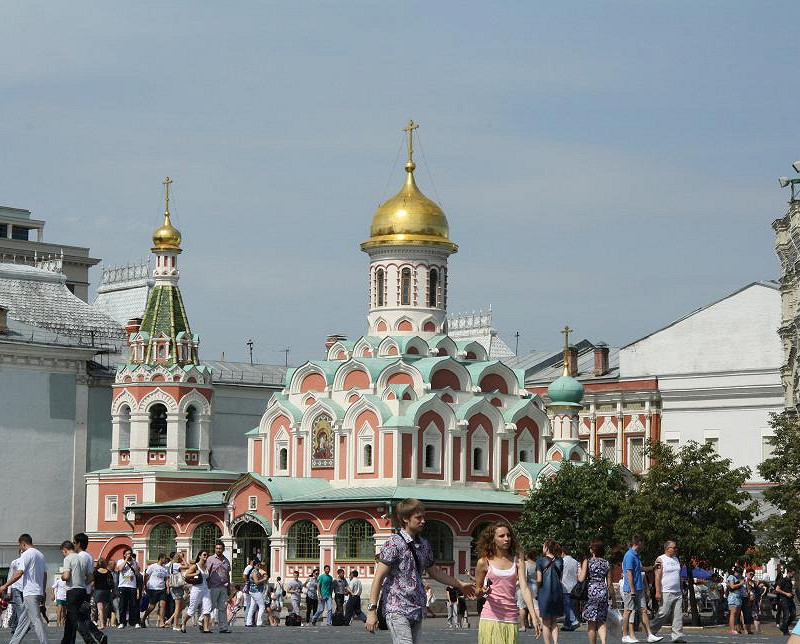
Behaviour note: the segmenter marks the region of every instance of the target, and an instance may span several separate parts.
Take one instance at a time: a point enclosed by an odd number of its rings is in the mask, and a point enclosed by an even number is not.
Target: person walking
[[[405,499],[397,504],[395,509],[396,525],[399,530],[387,539],[379,554],[367,609],[366,630],[374,633],[378,627],[377,603],[380,595],[385,610],[386,622],[394,644],[418,644],[421,640],[421,628],[426,610],[426,597],[421,574],[425,572],[433,579],[443,584],[461,588],[468,597],[475,597],[475,588],[473,584],[457,580],[434,565],[435,561],[430,545],[420,534],[425,527],[425,508],[421,501],[414,499]]]
[[[227,603],[231,593],[231,563],[224,554],[225,547],[223,541],[217,541],[214,547],[214,554],[207,559],[208,577],[208,585],[212,607],[218,611],[219,633],[230,632],[227,616]]]
[[[481,532],[476,545],[478,560],[475,572],[477,592],[487,598],[480,615],[478,630],[478,644],[516,644],[518,640],[516,590],[519,583],[521,594],[529,612],[536,616],[536,611],[530,591],[525,582],[526,578],[525,566],[518,543],[511,527],[505,521],[498,521],[489,526]],[[538,619],[535,633],[539,637]]]
[[[146,627],[148,618],[152,611],[158,608],[157,626],[162,629],[165,625],[166,619],[166,598],[167,580],[170,574],[167,565],[169,559],[166,553],[159,553],[156,562],[149,565],[145,571],[144,584],[147,590],[148,602],[148,606],[141,620],[142,627]]]
[[[312,625],[316,625],[317,620],[325,613],[325,624],[331,625],[332,621],[332,603],[333,579],[330,574],[330,566],[326,564],[323,568],[323,574],[319,575],[317,580],[318,586],[318,598],[319,602],[317,610],[311,621]]]
[[[174,604],[174,611],[167,621],[167,625],[171,623],[173,631],[181,631],[180,627],[184,605],[185,580],[184,574],[188,568],[184,560],[184,556],[182,551],[177,551],[170,553],[170,563],[166,564],[169,572],[168,583],[169,581],[169,593],[173,600]]]
[[[789,635],[789,628],[795,617],[795,602],[793,585],[794,571],[787,568],[776,586],[775,592],[778,597],[781,608],[781,620],[779,628],[782,633],[787,636]]]
[[[244,613],[245,618],[250,609],[251,599],[249,595],[249,581],[251,572],[258,562],[254,557],[248,559],[247,564],[243,570],[242,575],[242,588],[245,596]]]
[[[119,575],[118,588],[120,609],[118,629],[122,629],[127,625],[140,628],[138,601],[137,575],[140,570],[130,548],[126,548],[123,552],[123,557],[117,561],[116,570]]]
[[[640,641],[635,637],[634,625],[630,621],[631,613],[638,613],[640,619],[648,634],[647,641],[652,642],[662,641],[663,637],[655,635],[651,630],[646,603],[646,596],[643,571],[639,552],[643,544],[643,538],[634,535],[631,545],[623,558],[622,575],[623,615],[622,622],[622,642],[627,644]]]
[[[306,624],[311,624],[311,616],[316,615],[318,604],[318,586],[317,577],[319,573],[319,570],[315,568],[306,581],[304,585],[306,592]]]
[[[669,540],[664,544],[664,553],[657,558],[654,565],[655,577],[655,599],[659,609],[651,624],[652,633],[657,633],[667,620],[671,620],[672,626],[672,643],[685,643],[686,641],[683,636],[683,600],[680,575],[681,565],[677,555],[677,542]]]
[[[76,549],[74,543],[68,540],[61,543],[61,550],[64,557],[61,577],[67,584],[67,612],[61,644],[74,644],[78,632],[86,644],[93,644],[107,641],[107,636],[98,631],[95,625],[91,622],[89,614],[83,610],[84,604],[88,596],[86,590],[88,580],[90,584],[93,574],[93,566],[87,569],[86,561]]]
[[[580,566],[577,560],[572,557],[567,550],[562,548],[562,561],[563,569],[561,582],[563,591],[563,604],[564,624],[562,628],[563,631],[573,631],[580,627],[580,621],[576,616],[573,607],[573,601],[570,594],[577,582],[578,571]]]
[[[293,578],[288,581],[286,585],[286,589],[290,599],[293,613],[299,616],[300,614],[300,608],[303,585],[299,578],[299,570],[293,570]]]
[[[741,589],[744,584],[744,580],[741,576],[742,569],[736,565],[726,579],[727,595],[727,599],[729,611],[729,634],[735,635],[739,633],[739,623],[742,601]]]
[[[361,611],[361,600],[362,586],[361,582],[358,578],[358,571],[352,569],[346,592],[347,596],[344,618],[344,623],[349,626],[353,617],[365,623],[368,617]]]
[[[457,627],[457,605],[459,593],[459,589],[451,586],[447,586],[445,591],[446,595],[447,619],[445,628],[454,629]]]
[[[564,606],[562,581],[563,565],[560,545],[552,539],[548,539],[542,546],[542,555],[537,561],[538,609],[541,620],[545,644],[558,644],[558,631],[557,618],[563,614]]]
[[[10,585],[11,598],[10,601],[12,609],[9,627],[12,633],[15,631],[20,616],[24,610],[23,595],[23,577],[21,574],[16,581]],[[10,562],[9,566],[8,575],[9,580],[15,576],[16,572],[22,571],[21,560],[22,551],[19,551],[19,556]]]
[[[347,594],[348,582],[345,576],[345,571],[343,568],[339,568],[337,572],[337,576],[333,581],[334,613],[339,613],[344,614],[345,608],[345,602]]]
[[[46,625],[40,611],[40,607],[44,600],[47,576],[45,559],[41,552],[33,546],[32,538],[29,534],[25,533],[18,538],[18,545],[21,553],[15,573],[9,576],[6,582],[0,586],[0,597],[5,596],[7,589],[22,579],[22,608],[18,616],[18,621],[9,644],[19,644],[32,626],[40,644],[48,644]]]
[[[249,576],[248,587],[248,591],[250,598],[250,606],[246,614],[245,623],[245,627],[263,626],[263,619],[266,608],[265,599],[265,587],[268,577],[262,570],[259,564],[257,564],[251,568]]]
[[[98,616],[98,621],[97,625],[100,630],[104,630],[107,625],[106,619],[111,603],[111,596],[114,586],[113,575],[108,568],[106,560],[103,558],[98,559],[98,566],[94,573],[92,583],[94,600],[97,606]]]
[[[211,633],[210,626],[210,618],[212,610],[212,604],[208,584],[209,571],[207,566],[208,554],[207,550],[202,550],[197,556],[194,562],[186,572],[185,579],[191,586],[188,609],[182,623],[181,631],[186,633],[186,625],[191,618],[198,614],[201,621],[200,630],[205,633]]]
[[[598,634],[602,644],[606,644],[607,638],[607,629],[606,624],[608,613],[609,603],[614,601],[614,588],[611,578],[611,565],[604,557],[605,553],[605,545],[601,540],[595,539],[590,544],[588,557],[582,561],[578,576],[579,582],[587,581],[587,598],[584,603],[582,618],[587,621],[587,629],[589,644],[596,644]]]
[[[63,628],[66,618],[66,583],[57,575],[52,585],[58,628]]]

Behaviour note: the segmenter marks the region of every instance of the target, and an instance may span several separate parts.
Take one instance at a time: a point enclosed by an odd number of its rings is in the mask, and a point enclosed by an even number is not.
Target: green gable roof
[[[197,508],[224,507],[224,500],[226,491],[216,491],[175,499],[169,501],[154,503],[143,503],[137,504],[129,507],[135,511],[170,510],[168,509],[185,510]]]
[[[408,498],[416,498],[429,503],[441,502],[450,504],[522,506],[524,498],[512,492],[491,490],[462,486],[440,487],[417,486],[375,487],[356,486],[350,487],[329,487],[300,496],[291,496],[275,504],[278,505],[316,504],[332,502],[343,504],[352,503],[379,502],[397,501]]]

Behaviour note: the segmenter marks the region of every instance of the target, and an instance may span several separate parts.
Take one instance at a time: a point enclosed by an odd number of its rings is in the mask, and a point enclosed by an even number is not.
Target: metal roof
[[[282,365],[252,364],[248,362],[236,362],[224,361],[202,360],[202,364],[212,368],[214,384],[239,384],[272,386],[280,389],[284,388],[284,381],[288,368]]]
[[[472,505],[523,505],[524,498],[512,492],[453,485],[448,487],[420,486],[377,486],[328,487],[302,496],[288,496],[275,504],[314,504],[331,502],[348,503],[360,503],[374,501],[390,501],[414,498],[431,503],[439,502],[446,503],[460,503]]]

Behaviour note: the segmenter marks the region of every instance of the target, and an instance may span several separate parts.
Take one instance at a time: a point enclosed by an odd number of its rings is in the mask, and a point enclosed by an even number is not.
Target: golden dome
[[[407,130],[409,134],[409,159],[405,166],[407,174],[406,181],[398,193],[379,206],[373,218],[370,230],[370,238],[361,244],[362,250],[385,245],[419,245],[444,247],[455,253],[459,247],[449,239],[449,228],[446,216],[440,207],[421,192],[417,186],[413,174],[416,167],[412,159],[411,130],[417,126],[411,121]]]
[[[182,239],[180,231],[171,225],[169,206],[169,191],[172,180],[167,176],[163,182],[166,192],[166,201],[163,224],[154,231],[153,236],[153,244],[152,251],[172,251],[181,252],[180,244]]]
[[[164,219],[164,223],[153,232],[153,251],[162,250],[181,251],[180,245],[182,237],[180,231],[171,225],[169,212],[165,212]]]

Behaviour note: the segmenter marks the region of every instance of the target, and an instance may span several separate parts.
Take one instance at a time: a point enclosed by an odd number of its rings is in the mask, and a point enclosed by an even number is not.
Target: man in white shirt
[[[659,611],[652,621],[651,628],[653,633],[657,633],[660,628],[671,616],[672,624],[672,642],[681,643],[686,641],[683,636],[683,621],[682,594],[680,577],[681,565],[676,555],[677,551],[677,545],[675,541],[666,541],[664,549],[664,553],[657,558],[654,566],[655,572],[655,597],[660,606]]]
[[[28,534],[22,534],[17,541],[21,552],[20,563],[21,568],[16,571],[13,576],[9,576],[8,581],[0,587],[0,596],[5,595],[7,588],[22,578],[23,582],[23,610],[19,616],[17,627],[9,644],[18,644],[24,638],[32,625],[40,644],[47,644],[46,626],[40,611],[40,606],[44,599],[46,584],[46,565],[44,557],[32,544],[32,537]]]
[[[578,580],[579,563],[564,550],[563,559],[562,587],[563,589],[564,625],[561,630],[568,631],[572,631],[576,629],[580,626],[580,621],[576,618],[570,593]]]
[[[361,600],[362,586],[361,582],[358,578],[358,571],[352,570],[350,574],[350,579],[346,590],[347,600],[345,609],[344,622],[347,626],[350,624],[353,617],[363,622],[366,622],[367,616],[361,611]]]
[[[169,575],[169,571],[166,565],[169,557],[164,553],[159,553],[157,562],[150,564],[146,570],[144,579],[148,597],[148,607],[141,620],[141,626],[145,628],[147,618],[157,605],[158,607],[158,627],[162,628],[165,621],[166,599],[166,581]]]
[[[123,558],[117,561],[116,570],[119,574],[118,590],[119,594],[119,623],[118,628],[124,628],[126,624],[140,629],[138,598],[136,575],[139,570],[137,563],[130,548],[126,548],[123,553]]]

